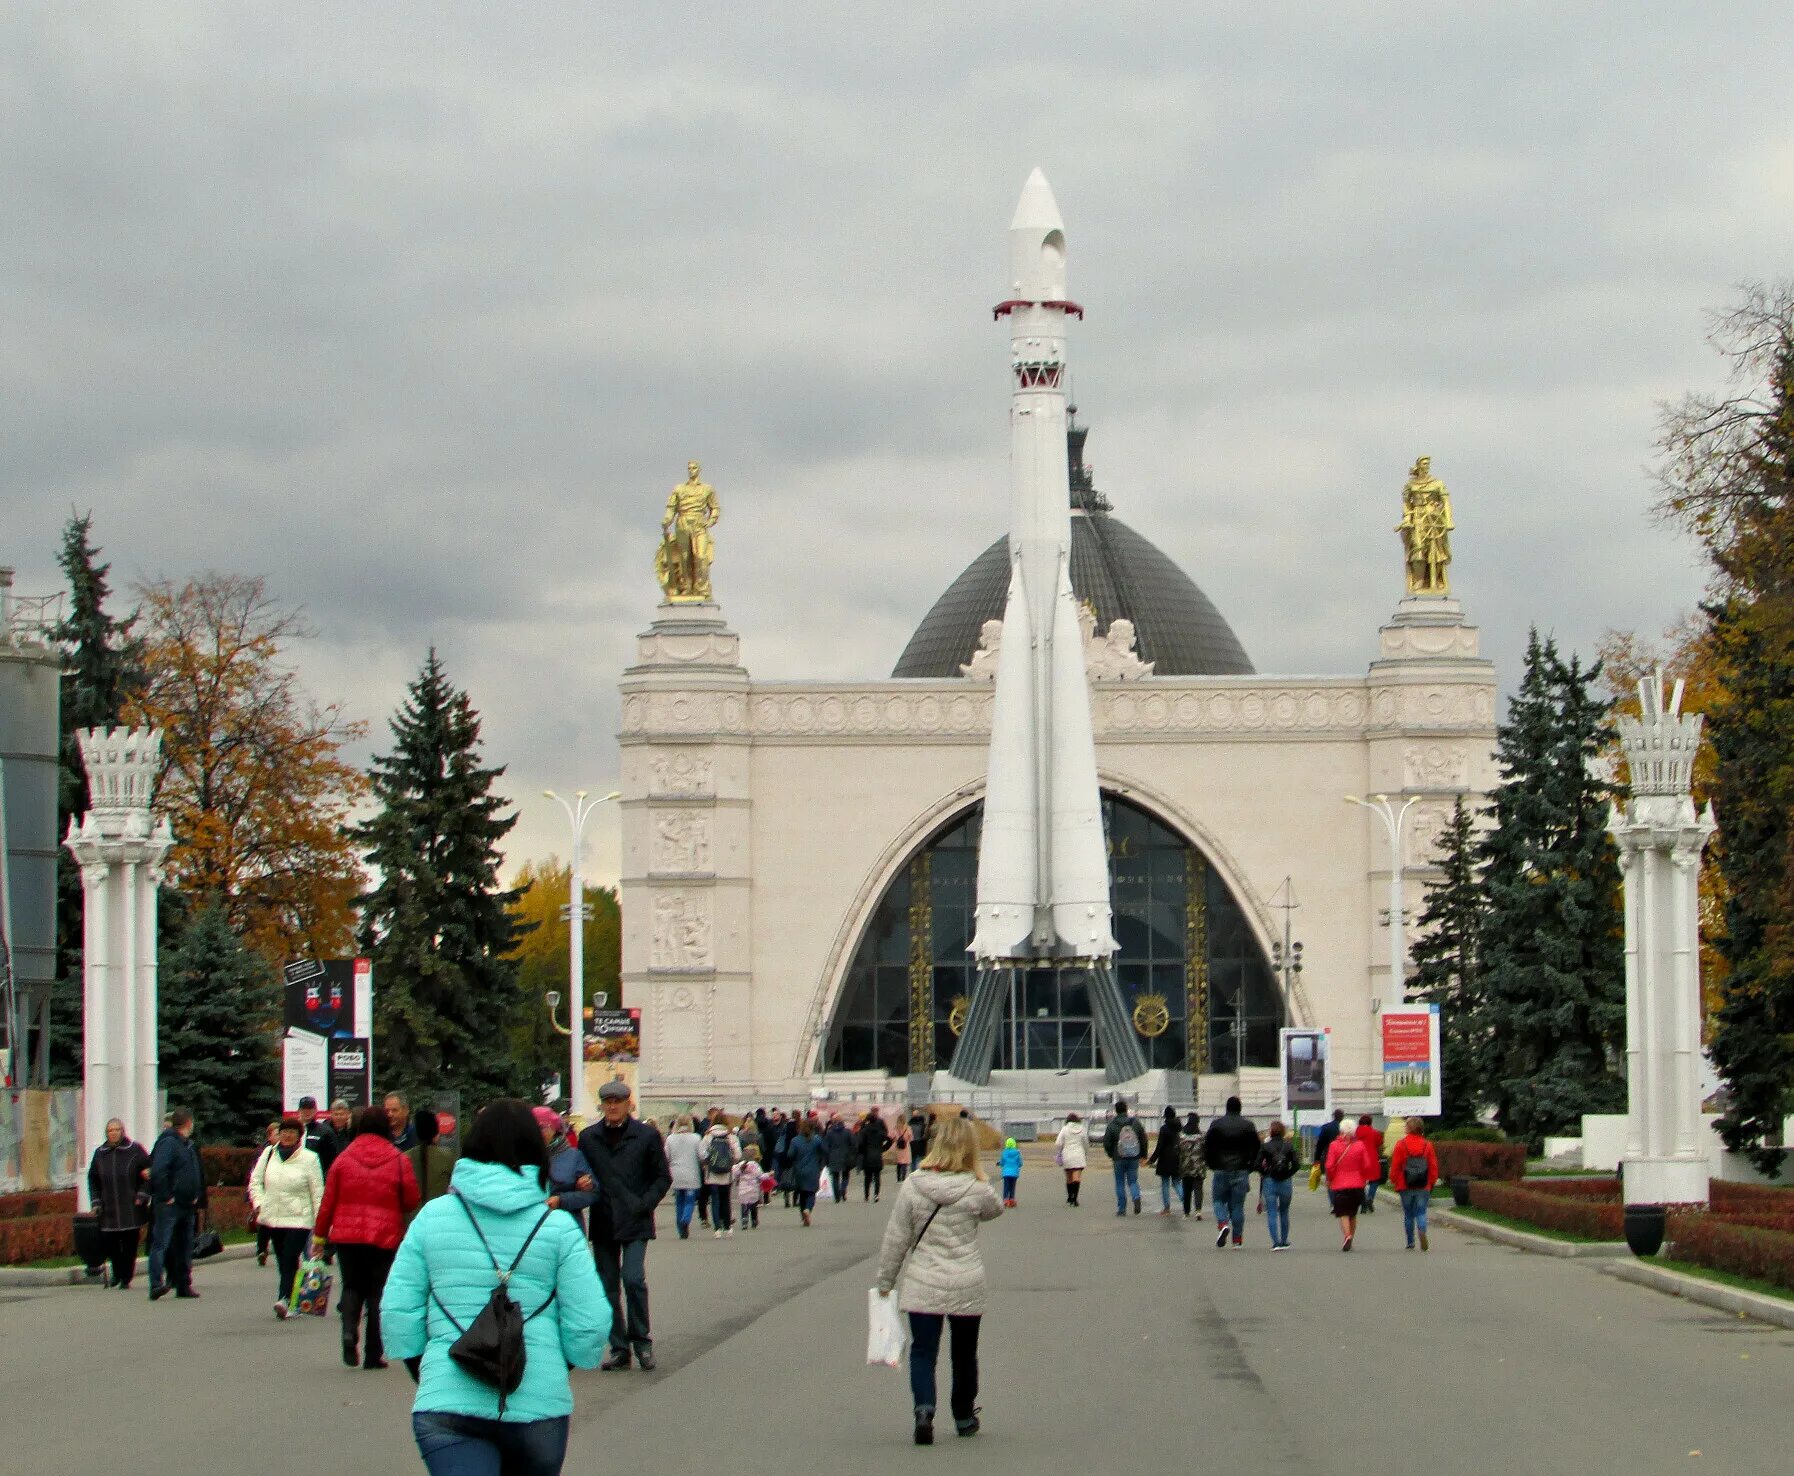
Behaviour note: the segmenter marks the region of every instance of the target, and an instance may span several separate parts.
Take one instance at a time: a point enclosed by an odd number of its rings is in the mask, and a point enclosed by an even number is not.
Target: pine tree
[[[1488,1047],[1480,967],[1481,937],[1487,903],[1477,874],[1475,820],[1459,797],[1449,827],[1440,838],[1437,860],[1445,875],[1430,890],[1418,922],[1419,938],[1411,951],[1416,969],[1409,989],[1416,1002],[1439,1005],[1441,1017],[1442,1122],[1451,1128],[1476,1122],[1478,1106],[1489,1095],[1484,1072]]]
[[[1737,307],[1717,319],[1710,341],[1730,360],[1740,392],[1718,399],[1692,396],[1665,412],[1661,427],[1658,513],[1687,527],[1704,545],[1714,573],[1713,597],[1707,607],[1720,696],[1711,707],[1707,728],[1717,759],[1712,793],[1724,841],[1717,854],[1725,883],[1725,926],[1717,944],[1728,965],[1709,1043],[1729,1098],[1720,1129],[1732,1149],[1749,1152],[1765,1172],[1781,1172],[1781,1121],[1794,1105],[1794,813],[1794,281],[1748,287]]]
[[[1623,1110],[1624,991],[1619,873],[1606,821],[1614,787],[1594,772],[1609,704],[1592,690],[1600,670],[1561,660],[1553,641],[1541,642],[1535,630],[1529,639],[1524,678],[1498,736],[1499,785],[1493,797],[1494,825],[1478,850],[1487,902],[1481,963],[1488,1092],[1504,1130],[1534,1143],[1575,1126],[1583,1114]]]
[[[259,1142],[258,1129],[279,1106],[280,1086],[276,1031],[261,1023],[279,1020],[281,985],[270,967],[233,932],[221,907],[209,903],[183,920],[177,907],[169,929],[175,940],[164,956],[159,975],[158,1023],[162,1082],[170,1102],[193,1110],[200,1134],[214,1142]]]
[[[375,965],[377,1059],[384,1084],[417,1094],[459,1088],[469,1109],[497,1095],[532,1096],[542,1085],[540,1075],[513,1057],[509,1029],[523,1004],[513,952],[524,931],[511,911],[519,893],[501,888],[499,844],[516,822],[491,787],[505,770],[480,764],[480,721],[466,693],[452,687],[433,648],[391,724],[393,750],[374,760],[372,782],[381,811],[353,832],[380,884],[362,897],[363,943]]]
[[[142,642],[134,636],[135,614],[120,620],[108,614],[110,564],[98,563],[99,550],[91,542],[92,516],[72,516],[65,528],[59,562],[69,587],[69,612],[53,634],[66,652],[60,691],[60,769],[58,791],[58,835],[66,834],[70,821],[88,809],[87,779],[76,736],[78,730],[119,724],[124,706],[143,687]],[[57,986],[52,996],[51,1065],[53,1083],[61,1085],[80,1081],[82,1052],[82,937],[84,901],[78,866],[65,850],[58,857]]]

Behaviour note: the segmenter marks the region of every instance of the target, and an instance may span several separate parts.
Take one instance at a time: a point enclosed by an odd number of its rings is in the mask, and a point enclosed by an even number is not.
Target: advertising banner
[[[1293,1129],[1298,1125],[1297,1112],[1326,1115],[1331,1109],[1332,1101],[1328,1032],[1322,1029],[1286,1028],[1279,1031],[1280,1042],[1282,1118]]]
[[[328,1097],[319,1097],[320,1103],[333,1103],[339,1099],[346,1101],[352,1110],[372,1105],[371,1053],[366,1038],[352,1038],[332,1039],[328,1044]]]
[[[313,1096],[322,1109],[337,1095],[347,1098],[353,1107],[371,1102],[373,1068],[372,1031],[372,968],[369,959],[297,960],[284,968],[283,1108],[294,1111],[301,1096]],[[338,1092],[334,1084],[340,1053],[347,1064],[359,1051],[359,1068],[343,1067],[345,1090]]]
[[[607,1081],[618,1079],[625,1081],[635,1093],[640,1053],[640,1009],[595,1009],[588,1012],[583,1039],[586,1083],[592,1102],[596,1102],[598,1089]]]
[[[1438,1005],[1384,1008],[1380,1016],[1385,1115],[1392,1117],[1436,1116],[1441,1112],[1440,1049],[1440,1018]]]

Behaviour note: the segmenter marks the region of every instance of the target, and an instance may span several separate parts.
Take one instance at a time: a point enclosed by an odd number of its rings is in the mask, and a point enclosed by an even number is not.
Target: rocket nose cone
[[[1029,176],[1022,190],[1011,225],[1011,229],[1063,230],[1063,222],[1051,187],[1041,169],[1036,166]]]

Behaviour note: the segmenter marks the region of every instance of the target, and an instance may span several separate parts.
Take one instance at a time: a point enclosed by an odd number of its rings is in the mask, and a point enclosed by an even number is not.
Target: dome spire
[[[1106,513],[1112,511],[1112,503],[1095,487],[1093,471],[1085,462],[1084,449],[1090,428],[1078,424],[1076,420],[1077,406],[1068,406],[1067,452],[1068,456],[1068,479],[1072,510],[1088,513]]]

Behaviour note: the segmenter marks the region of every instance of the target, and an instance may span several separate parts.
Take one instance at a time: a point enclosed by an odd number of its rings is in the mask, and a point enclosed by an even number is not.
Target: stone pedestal
[[[642,1078],[657,1088],[746,1076],[751,1070],[749,1030],[751,974],[747,672],[740,662],[739,641],[716,604],[662,604],[651,627],[638,637],[637,661],[624,674],[620,741],[622,808],[622,979],[625,998],[642,1009]]]
[[[77,736],[89,780],[90,810],[77,822],[72,821],[64,843],[80,865],[84,890],[84,1085],[82,1153],[89,1154],[104,1138],[106,1121],[118,1116],[132,1137],[148,1145],[161,1129],[158,1107],[157,895],[161,863],[173,841],[168,822],[151,811],[150,801],[160,762],[161,733],[148,729],[83,730]],[[77,1180],[80,1207],[88,1208],[85,1172]]]
[[[1654,681],[1640,683],[1642,717],[1618,722],[1630,773],[1630,799],[1623,814],[1617,807],[1609,820],[1624,879],[1626,954],[1628,1117],[1621,1166],[1626,1204],[1706,1204],[1712,1145],[1702,1117],[1699,1090],[1700,1037],[1698,883],[1702,852],[1717,827],[1710,806],[1697,816],[1691,795],[1691,772],[1703,719],[1680,713],[1681,682],[1665,703],[1660,672]]]

